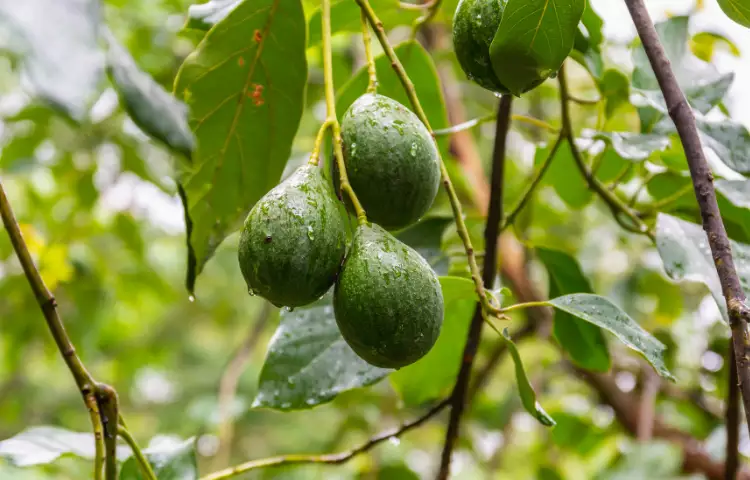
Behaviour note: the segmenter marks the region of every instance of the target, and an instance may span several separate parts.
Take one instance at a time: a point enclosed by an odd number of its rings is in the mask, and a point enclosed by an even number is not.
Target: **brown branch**
[[[641,393],[639,401],[639,412],[638,417],[639,421],[637,426],[636,437],[641,442],[647,442],[652,439],[655,415],[655,404],[660,388],[661,380],[657,373],[643,361],[641,361],[641,371],[642,384]]]
[[[735,352],[740,389],[742,393],[746,418],[750,429],[750,338],[747,327],[750,313],[733,261],[730,243],[723,224],[717,202],[712,173],[704,154],[692,110],[678,84],[643,0],[626,0],[627,6],[664,97],[671,118],[675,125],[685,152],[703,224],[713,256],[715,265],[726,301]]]
[[[485,229],[485,253],[483,267],[482,280],[485,288],[492,288],[497,270],[497,248],[502,212],[503,181],[507,133],[510,127],[512,96],[503,96],[499,103],[496,124],[496,133],[493,154],[493,163],[490,186],[490,196],[488,208],[488,217]],[[478,305],[474,313],[463,352],[461,365],[451,397],[451,413],[448,425],[437,478],[443,480],[449,478],[451,457],[459,434],[460,423],[466,401],[472,367],[479,344],[483,322],[482,306]]]
[[[726,407],[726,419],[725,423],[726,429],[726,480],[735,480],[739,466],[739,428],[740,424],[739,401],[739,393],[736,362],[732,361],[734,356],[733,347],[730,343],[729,359],[728,392]]]

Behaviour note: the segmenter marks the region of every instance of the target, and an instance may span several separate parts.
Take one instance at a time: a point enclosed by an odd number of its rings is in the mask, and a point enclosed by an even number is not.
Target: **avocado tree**
[[[741,32],[750,24],[750,0],[699,2],[654,24],[644,1],[590,2],[583,0],[212,0],[207,3],[31,0],[0,3],[0,43],[4,48],[0,135],[0,212],[7,234],[0,246],[0,478],[184,479],[279,478],[750,478],[741,458],[750,454],[750,312],[745,293],[750,287],[750,133],[738,119],[744,105],[724,101],[736,77],[723,61],[742,55],[732,40],[717,31],[694,31],[692,20],[708,13]],[[608,8],[628,13],[637,37],[628,43],[604,35]]]

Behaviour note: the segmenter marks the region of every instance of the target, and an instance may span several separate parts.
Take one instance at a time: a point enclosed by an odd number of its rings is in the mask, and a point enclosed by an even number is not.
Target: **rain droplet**
[[[294,311],[294,307],[288,306],[284,308],[289,312],[293,312]]]
[[[194,303],[196,299],[194,295],[190,294],[188,298],[189,302]]]
[[[389,440],[390,443],[396,446],[400,445],[400,439],[396,437],[391,437]]]
[[[253,289],[249,289],[248,292],[249,295],[251,296],[255,296],[256,294],[256,293]]]

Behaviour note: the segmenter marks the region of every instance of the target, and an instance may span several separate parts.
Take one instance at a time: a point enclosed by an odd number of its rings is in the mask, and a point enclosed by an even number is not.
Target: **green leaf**
[[[20,57],[23,70],[36,94],[47,102],[77,121],[83,121],[88,111],[90,102],[98,92],[104,71],[104,56],[98,47],[100,23],[100,6],[98,0],[31,0],[0,2],[0,49],[7,50]]]
[[[592,132],[591,138],[602,140],[611,145],[614,150],[621,158],[638,162],[648,159],[653,153],[666,150],[670,145],[670,140],[668,136],[660,134],[646,134],[626,132]]]
[[[735,22],[745,27],[750,28],[750,1],[746,0],[717,0],[720,7],[727,16]]]
[[[320,300],[308,306],[290,311],[282,310],[280,324],[269,344],[267,356],[260,375],[259,390],[253,404],[253,408],[266,407],[281,410],[308,409],[331,400],[341,392],[373,384],[393,371],[372,366],[357,356],[341,336],[335,320],[332,303],[332,295],[330,292]]]
[[[700,226],[663,213],[658,215],[656,225],[656,244],[667,274],[674,280],[679,282],[684,281],[700,282],[706,286],[716,302],[724,320],[728,322],[726,303],[705,232]],[[750,292],[750,245],[742,244],[730,240],[734,262],[744,292]]]
[[[187,108],[159,85],[150,75],[140,70],[128,51],[118,42],[111,33],[107,32],[105,36],[108,44],[108,72],[122,103],[135,123],[148,134],[189,158],[194,147],[195,141],[187,120]]]
[[[565,139],[558,149],[544,177],[543,182],[552,185],[556,192],[567,205],[574,209],[580,209],[588,205],[593,197],[593,194],[578,168],[572,155],[569,143]],[[549,155],[550,146],[537,147],[535,155],[535,164],[538,168]]]
[[[506,343],[509,352],[514,362],[516,381],[519,389],[519,393],[524,409],[541,423],[542,425],[550,427],[555,425],[554,419],[550,417],[537,401],[535,392],[529,381],[523,365],[521,357],[515,344],[508,333],[507,329],[504,329],[501,336]]]
[[[582,320],[559,309],[554,316],[554,334],[561,346],[570,356],[574,363],[586,369],[601,372],[607,372],[611,365],[607,344],[603,334],[597,326]],[[577,261],[563,251],[544,248],[536,248],[537,257],[544,263],[549,275],[549,296],[554,297],[571,293],[592,293],[592,290]]]
[[[440,277],[444,301],[444,319],[439,338],[435,345],[426,356],[413,364],[398,370],[391,374],[390,381],[407,406],[417,406],[441,396],[448,392],[453,385],[460,366],[463,347],[467,337],[469,327],[476,304],[476,296],[473,281],[458,277]]]
[[[630,317],[618,307],[604,297],[590,294],[573,294],[555,298],[548,302],[554,307],[611,332],[626,345],[644,356],[661,376],[673,380],[674,378],[665,366],[663,356],[666,347],[654,337],[643,329]]]
[[[608,68],[597,82],[601,97],[605,99],[605,113],[608,118],[612,117],[615,112],[620,105],[628,103],[630,94],[630,83],[628,77],[618,70]]]
[[[593,10],[590,1],[587,1],[581,18],[581,22],[587,30],[589,45],[597,49],[597,50],[604,40],[603,31],[604,23],[600,16]]]
[[[193,5],[188,8],[188,16],[185,28],[201,30],[207,31],[214,25],[218,23],[231,13],[243,0],[210,0],[209,2]]]
[[[726,37],[718,33],[710,32],[700,32],[692,37],[690,41],[690,48],[692,53],[697,57],[706,62],[712,62],[715,50],[721,45],[725,45],[729,53],[736,57],[740,57],[741,53],[736,44]]]
[[[199,479],[195,446],[195,440],[191,438],[184,441],[176,441],[167,439],[161,440],[157,439],[152,441],[148,448],[142,450],[159,480],[195,480]],[[119,480],[142,480],[142,476],[136,459],[132,456],[124,462],[120,471]]]
[[[539,84],[539,80],[547,78],[558,71],[563,62],[572,50],[577,30],[585,8],[586,0],[508,0],[495,36],[490,46],[490,55],[493,68],[499,79],[513,94],[519,95]]]
[[[622,458],[602,477],[611,480],[631,480],[637,478],[654,478],[673,479],[678,478],[683,460],[683,453],[677,445],[664,441],[652,441],[647,443],[629,445]]]
[[[190,123],[198,142],[191,164],[179,177],[187,199],[187,213],[192,223],[189,234],[189,242],[195,256],[194,263],[188,265],[188,288],[192,293],[195,278],[223,239],[237,228],[255,202],[278,182],[291,152],[291,146],[302,116],[307,70],[305,51],[304,15],[299,0],[256,0],[242,3],[208,33],[195,51],[189,55],[181,67],[175,82],[175,92],[191,107]]]
[[[732,169],[745,175],[750,175],[750,132],[741,124],[729,119],[725,119],[718,121],[712,121],[698,117],[696,122],[705,146],[713,150],[721,161]]]

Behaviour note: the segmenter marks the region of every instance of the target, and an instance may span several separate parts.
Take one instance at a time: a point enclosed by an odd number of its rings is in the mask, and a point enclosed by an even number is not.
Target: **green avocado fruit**
[[[350,183],[367,214],[369,219],[390,230],[400,229],[415,222],[429,210],[436,196],[440,180],[440,161],[435,141],[417,116],[398,102],[385,96],[367,93],[358,98],[344,114],[341,125],[341,132],[345,164]]]
[[[331,188],[325,180],[318,166],[306,165],[299,168],[289,177],[270,191],[256,203],[246,218],[241,233],[238,252],[240,268],[251,293],[260,295],[278,307],[295,307],[308,304],[319,298],[333,285],[346,251],[346,234],[345,225]]]
[[[399,368],[413,363],[428,353],[438,339],[443,319],[443,297],[438,278],[428,263],[415,251],[376,224],[357,226],[351,248],[337,280],[334,292],[334,310],[337,323],[343,337],[358,355],[372,365],[387,368]]]

